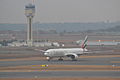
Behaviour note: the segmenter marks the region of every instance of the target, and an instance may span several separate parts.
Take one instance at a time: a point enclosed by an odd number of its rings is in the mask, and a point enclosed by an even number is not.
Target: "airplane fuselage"
[[[79,55],[83,54],[83,49],[81,48],[62,48],[58,49],[51,49],[47,50],[44,54],[47,56],[52,57],[63,57],[67,55],[68,54],[73,54],[73,53],[77,55]]]

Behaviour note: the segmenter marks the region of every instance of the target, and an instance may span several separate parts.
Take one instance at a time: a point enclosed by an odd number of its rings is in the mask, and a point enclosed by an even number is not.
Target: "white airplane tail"
[[[88,37],[87,35],[81,45],[81,48],[84,49],[86,48],[87,44],[86,43],[88,39]]]

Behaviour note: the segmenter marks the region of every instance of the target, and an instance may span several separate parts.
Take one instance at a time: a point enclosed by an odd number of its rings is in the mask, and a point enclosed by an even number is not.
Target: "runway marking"
[[[0,61],[22,61],[35,60],[45,60],[45,57],[30,57],[28,58],[24,58],[12,59],[0,59]]]
[[[97,56],[83,56],[80,58],[100,58],[113,57],[120,57],[120,55],[99,55]]]
[[[100,71],[98,70],[103,71],[120,71],[120,66],[106,65],[49,65],[45,67],[44,67],[40,65],[29,65],[25,66],[19,66],[5,67],[0,67],[0,72],[5,72],[3,71],[7,72],[6,71],[10,72],[8,71],[12,72],[16,71],[14,72],[18,71],[16,72],[22,71],[26,71],[24,72],[28,71],[26,72],[37,71]]]
[[[106,71],[120,71],[120,70],[1,70],[0,72],[43,72],[54,71],[52,72],[57,71],[101,71],[99,72]]]
[[[0,59],[0,61],[23,61],[36,60],[46,60],[46,57],[31,57],[29,58],[24,58],[12,59]],[[113,57],[120,57],[120,55],[103,55],[93,56],[89,56],[83,55],[78,58],[100,58]]]
[[[111,63],[120,63],[120,61],[111,61]]]
[[[79,78],[75,78],[71,77],[67,78],[41,78],[37,77],[39,78],[1,78],[0,80],[120,80],[120,78],[101,78],[97,77],[97,78],[92,77],[91,79],[91,77],[87,78],[88,77],[84,78],[85,77],[81,78],[83,77]]]

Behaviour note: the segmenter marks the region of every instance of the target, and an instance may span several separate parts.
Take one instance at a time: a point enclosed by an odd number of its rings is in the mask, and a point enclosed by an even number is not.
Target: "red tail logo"
[[[84,48],[82,49],[86,48],[87,44],[86,43],[88,39],[88,36],[86,36],[81,46],[81,48]]]

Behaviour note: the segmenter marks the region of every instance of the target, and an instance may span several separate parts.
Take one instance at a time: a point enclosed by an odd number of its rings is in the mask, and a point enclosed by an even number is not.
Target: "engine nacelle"
[[[77,60],[78,59],[78,55],[76,54],[68,54],[67,56],[71,58],[73,60]]]

